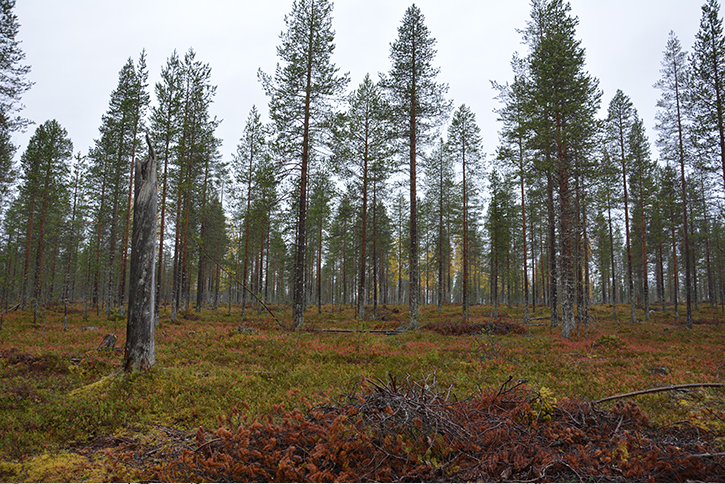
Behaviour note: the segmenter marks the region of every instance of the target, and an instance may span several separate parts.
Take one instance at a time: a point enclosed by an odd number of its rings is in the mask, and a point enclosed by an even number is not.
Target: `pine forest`
[[[487,81],[495,93],[497,132],[483,132],[467,99],[453,99],[437,60],[437,39],[420,7],[410,5],[389,39],[388,69],[353,80],[336,53],[333,0],[292,0],[276,48],[276,69],[256,71],[268,105],[237,106],[244,123],[232,154],[223,154],[214,107],[218,90],[213,68],[193,47],[170,52],[152,86],[147,51],[131,52],[119,71],[91,147],[75,146],[61,119],[24,119],[22,99],[35,82],[18,37],[23,20],[14,13],[15,0],[0,2],[0,380],[0,408],[15,416],[0,420],[0,481],[84,480],[59,468],[82,470],[90,480],[384,481],[555,480],[722,480],[725,407],[722,385],[725,309],[725,34],[719,0],[703,0],[696,37],[681,40],[672,30],[662,44],[655,119],[650,127],[627,92],[604,93],[599,80],[608,73],[589,72],[575,9],[565,0],[531,0],[511,55],[509,77]],[[88,428],[71,423],[73,448],[92,442],[109,450],[102,470],[55,446],[46,452],[67,458],[44,475],[31,455],[45,444],[32,431],[55,436],[45,422],[78,414]],[[218,405],[184,402],[185,389],[161,385],[166,371],[196,360],[187,344],[171,343],[176,332],[211,351],[193,374],[212,383],[188,401],[207,402],[204,393],[226,395]],[[74,390],[51,390],[19,380],[21,364],[35,372],[52,371],[61,359]],[[215,387],[218,369],[255,367],[239,397]],[[619,368],[602,370],[600,380],[581,383],[567,371],[583,362],[594,365],[621,357]],[[648,388],[655,394],[640,402],[594,408],[609,395]],[[154,422],[142,406],[180,415],[161,417],[167,437],[147,437]],[[108,414],[139,422],[144,438],[113,434],[121,425]],[[346,395],[295,414],[309,384],[311,401]],[[700,424],[677,400],[697,395]],[[166,391],[172,403],[129,404]],[[642,414],[669,405],[681,406],[660,418]],[[91,413],[83,402],[107,399],[106,409]],[[693,386],[676,397],[657,386]],[[528,375],[521,365],[529,358],[544,366]],[[31,135],[23,150],[12,141],[20,131]],[[31,426],[28,405],[46,406]],[[470,457],[499,446],[488,462]],[[678,434],[670,422],[680,419],[690,425]],[[321,356],[344,348],[352,356]],[[711,437],[691,437],[697,427]],[[410,462],[389,457],[409,454]]]

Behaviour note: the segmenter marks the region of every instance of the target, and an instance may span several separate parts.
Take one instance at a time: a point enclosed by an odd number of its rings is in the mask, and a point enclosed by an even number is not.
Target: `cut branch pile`
[[[722,453],[717,453],[713,437],[689,425],[658,429],[651,426],[648,419],[634,402],[619,403],[610,411],[598,409],[581,399],[566,399],[557,404],[537,392],[518,384],[457,401],[450,388],[440,390],[433,376],[424,381],[368,381],[363,392],[345,396],[340,402],[310,408],[305,415],[301,411],[283,412],[248,424],[240,411],[233,412],[222,429],[210,435],[200,427],[194,446],[185,447],[172,462],[155,468],[149,478],[164,481],[337,481],[383,481],[606,481],[724,481],[725,463]]]
[[[483,333],[499,335],[510,334],[526,334],[527,330],[519,324],[500,318],[491,322],[479,323],[439,322],[428,323],[423,329],[435,332],[444,335],[451,335],[455,336],[477,334]]]

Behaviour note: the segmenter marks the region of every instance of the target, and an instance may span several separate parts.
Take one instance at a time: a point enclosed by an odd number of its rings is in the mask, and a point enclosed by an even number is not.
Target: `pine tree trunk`
[[[37,316],[42,298],[42,282],[44,258],[45,238],[44,230],[45,226],[47,210],[48,198],[47,187],[43,194],[43,201],[40,212],[40,219],[38,224],[38,228],[35,266],[34,275],[33,305],[34,311],[34,318],[33,322],[37,323]]]
[[[527,256],[526,219],[525,186],[524,182],[523,157],[523,148],[521,144],[519,144],[519,156],[522,167],[520,174],[521,207],[522,219],[522,241],[523,245],[522,249],[523,259],[524,312],[523,321],[524,325],[528,324],[529,316],[529,284],[528,273]]]
[[[410,150],[409,154],[410,166],[410,247],[409,274],[409,308],[410,318],[409,329],[418,329],[419,277],[418,252],[417,209],[417,187],[416,164],[417,148],[416,144],[417,140],[416,126],[416,94],[414,89],[411,99],[409,126],[410,135],[409,140]],[[412,83],[415,87],[415,78]],[[415,58],[412,63],[415,64]]]
[[[441,314],[444,294],[443,267],[444,263],[443,256],[443,239],[444,235],[443,214],[443,187],[444,181],[442,167],[439,171],[439,188],[441,192],[439,195],[439,204],[438,247],[438,285],[437,289],[438,291],[437,312]]]
[[[614,244],[612,223],[611,210],[611,202],[609,199],[607,204],[608,218],[609,238],[611,267],[612,275],[612,295],[613,317],[616,321],[617,315],[617,285],[616,268],[614,254]]]
[[[685,171],[685,154],[683,137],[684,133],[682,124],[681,105],[679,90],[679,80],[676,63],[674,66],[676,111],[678,131],[678,151],[681,174],[681,190],[683,217],[684,250],[685,268],[686,320],[686,325],[688,329],[692,329],[693,324],[692,315],[691,273],[690,254],[690,247],[688,223],[688,214],[686,184]]]
[[[634,289],[633,270],[633,257],[630,240],[630,230],[627,183],[626,168],[626,160],[624,150],[624,135],[620,136],[621,152],[622,157],[621,160],[624,198],[623,200],[625,219],[626,248],[627,252],[627,277],[630,307],[630,323],[636,323],[636,318],[635,309],[636,305]]]
[[[373,184],[373,219],[372,223],[373,227],[373,241],[372,252],[373,278],[372,282],[373,288],[373,318],[378,319],[378,266],[377,243],[377,222],[376,218],[377,212],[377,180],[374,179]]]
[[[574,305],[575,288],[574,283],[574,276],[572,264],[572,242],[573,236],[571,216],[572,218],[572,211],[570,196],[569,179],[570,175],[569,171],[570,167],[566,152],[560,142],[558,148],[558,168],[557,172],[559,184],[559,206],[560,250],[559,267],[561,272],[562,323],[562,336],[568,339],[575,328]],[[563,127],[558,123],[557,132],[563,131]]]
[[[368,143],[367,124],[364,142],[365,146],[363,155],[362,194],[361,221],[362,222],[361,235],[361,243],[358,286],[358,306],[357,315],[358,319],[363,320],[365,315],[366,291],[365,282],[366,284],[366,273],[367,225],[368,177]],[[321,219],[320,224],[323,224]]]
[[[26,311],[27,303],[27,299],[29,280],[29,275],[32,241],[33,227],[35,208],[35,192],[31,191],[28,218],[28,227],[25,240],[25,258],[23,274],[23,278],[21,304],[21,309]]]
[[[170,141],[167,137],[164,153],[164,159],[163,182],[161,204],[159,239],[157,270],[157,275],[156,279],[157,283],[155,298],[155,324],[158,325],[160,321],[160,305],[164,271],[163,270],[163,255],[165,230],[167,189],[168,175],[169,147]]]
[[[315,31],[311,28],[309,34],[307,49],[306,80],[304,110],[303,115],[303,132],[300,174],[299,207],[299,215],[297,231],[293,306],[293,325],[295,329],[299,328],[304,324],[305,292],[305,265],[306,243],[306,216],[308,169],[310,146],[310,127],[312,83],[312,60]]]
[[[468,231],[467,208],[467,186],[466,173],[465,142],[461,148],[462,157],[463,193],[463,228],[462,253],[463,257],[462,264],[462,310],[463,322],[466,323],[468,319],[468,285],[468,259],[469,255],[468,244]]]
[[[130,227],[132,213],[131,211],[133,199],[133,191],[135,168],[136,145],[135,141],[137,136],[138,122],[134,126],[132,145],[132,155],[131,153],[129,184],[127,202],[127,209],[124,234],[124,239],[122,247],[121,268],[121,273],[119,282],[118,305],[119,312],[122,313],[125,305],[126,281],[126,274],[128,255],[128,250]]]
[[[558,327],[558,292],[556,247],[555,215],[554,210],[553,183],[551,172],[547,171],[548,216],[548,220],[549,232],[548,236],[549,264],[549,295],[550,317],[550,327]]]
[[[712,272],[712,266],[710,244],[710,226],[708,216],[707,204],[703,193],[702,199],[703,203],[704,228],[705,236],[704,240],[705,242],[705,254],[706,266],[707,290],[708,300],[711,307],[715,307],[715,299],[714,278]],[[704,193],[704,186],[703,191]]]
[[[647,246],[644,199],[645,195],[643,189],[643,183],[640,179],[640,195],[639,193],[641,208],[641,224],[640,228],[642,236],[642,262],[643,294],[644,316],[645,321],[649,321],[649,292],[648,269]]]

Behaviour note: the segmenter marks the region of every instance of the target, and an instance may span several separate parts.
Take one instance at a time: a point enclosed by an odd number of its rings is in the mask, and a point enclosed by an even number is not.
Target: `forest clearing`
[[[611,33],[635,30],[607,22],[581,2],[531,0],[528,20],[521,11],[514,43],[460,38],[461,19],[496,18],[493,2],[463,2],[450,17],[441,14],[441,2],[407,6],[399,23],[383,28],[383,3],[375,7],[374,28],[334,30],[333,0],[292,0],[287,16],[272,2],[207,2],[188,16],[151,15],[139,48],[111,33],[91,36],[85,25],[70,23],[84,44],[119,43],[139,57],[113,58],[88,74],[45,56],[56,39],[42,23],[55,15],[50,6],[22,10],[31,25],[28,61],[52,72],[53,82],[29,76],[14,0],[0,2],[0,108],[0,482],[288,482],[678,482],[725,481],[725,30],[718,0],[705,0],[699,23],[682,42],[669,23],[679,23],[687,9],[663,9],[670,17],[641,35],[658,41],[662,52],[644,51],[634,37],[616,53]],[[104,87],[97,104],[88,92],[52,91],[50,99],[73,98],[73,107],[24,118],[21,99],[63,78]],[[236,17],[260,26],[268,13],[284,23],[274,51],[261,63],[241,54],[274,46],[260,38],[237,44],[230,36],[245,29]],[[602,55],[579,35],[590,18],[607,27],[606,43],[617,68],[589,70]],[[72,123],[80,104],[89,106],[99,131],[86,150]],[[380,66],[336,47],[338,37],[368,50],[377,36],[385,37]],[[232,111],[240,129],[223,139],[222,109],[230,107],[217,92],[245,92]],[[485,56],[493,50],[511,54],[504,71],[494,75]],[[215,45],[196,51],[202,24],[214,25]],[[164,21],[184,37],[159,45]],[[214,72],[208,58],[224,46],[233,49]],[[631,80],[657,91],[649,109]],[[238,82],[253,76],[266,107]],[[248,74],[218,75],[231,65],[255,66]],[[137,22],[103,12],[128,33]],[[347,7],[371,2],[341,2],[357,27],[365,23]],[[620,19],[645,17],[608,4]],[[636,65],[625,67],[621,55],[637,49]],[[111,65],[119,67],[117,83],[103,81]],[[74,9],[64,4],[64,15],[76,22]],[[27,146],[16,145],[19,133],[28,133]],[[643,60],[661,56],[648,71]],[[496,124],[481,125],[476,112]],[[76,2],[85,15],[89,2]]]
[[[92,314],[84,321],[81,307],[74,308],[64,332],[62,308],[48,310],[43,322],[32,323],[32,311],[6,312],[0,342],[0,481],[11,482],[164,480],[169,481],[365,481],[428,480],[647,481],[722,480],[725,476],[725,402],[722,388],[702,387],[665,391],[594,403],[609,396],[672,385],[721,383],[725,369],[725,319],[720,308],[703,305],[694,314],[694,328],[689,330],[669,312],[652,312],[650,321],[631,324],[626,310],[618,321],[611,318],[611,306],[592,306],[586,338],[583,327],[569,340],[549,325],[548,308],[538,308],[528,326],[521,325],[521,309],[503,307],[492,325],[489,306],[471,306],[468,324],[460,323],[460,305],[446,305],[439,314],[434,304],[420,307],[422,329],[397,332],[407,322],[407,306],[382,306],[377,320],[356,320],[351,306],[307,310],[304,328],[292,331],[279,327],[269,314],[247,308],[246,330],[238,332],[240,309],[192,312],[172,323],[167,312],[156,329],[156,365],[148,372],[122,373],[125,321]],[[291,307],[272,307],[280,321],[291,326]],[[116,350],[99,347],[106,334],[118,335]]]

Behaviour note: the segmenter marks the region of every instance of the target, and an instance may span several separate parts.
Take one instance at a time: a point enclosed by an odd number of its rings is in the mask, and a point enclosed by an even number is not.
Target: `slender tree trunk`
[[[693,213],[694,207],[690,206],[690,213],[691,220],[690,227],[690,237],[691,243],[690,247],[691,261],[691,265],[692,299],[695,311],[699,310],[699,292],[698,281],[699,279],[698,274],[697,263],[698,259],[697,255],[698,247],[697,239],[698,237],[695,233],[695,226]]]
[[[549,293],[550,317],[551,327],[558,327],[558,298],[557,277],[556,244],[555,221],[552,173],[548,170],[547,175],[548,212],[548,218],[549,232],[548,236],[549,248]]]
[[[317,274],[316,283],[316,303],[318,310],[318,314],[322,314],[322,259],[323,225],[325,215],[324,212],[324,207],[322,207],[320,217],[318,229],[318,241],[316,263],[316,270]]]
[[[357,313],[358,319],[363,320],[364,318],[366,298],[366,279],[367,219],[368,183],[368,167],[369,159],[368,144],[369,146],[367,119],[366,121],[364,143],[362,185],[362,196],[361,219],[362,224],[361,233],[361,245],[358,281],[358,308]]]
[[[462,231],[463,233],[462,248],[462,314],[464,324],[468,319],[468,285],[468,260],[469,256],[468,243],[468,230],[467,207],[467,176],[465,141],[461,145],[462,162],[463,188],[463,224]]]
[[[537,274],[536,246],[536,234],[533,225],[534,225],[533,220],[529,220],[532,226],[531,229],[532,240],[531,249],[531,257],[532,261],[531,274],[532,275],[531,282],[531,292],[532,314],[535,314],[538,293]]]
[[[442,168],[439,171],[439,188],[441,192],[439,196],[439,204],[438,244],[438,283],[437,292],[438,290],[437,312],[441,314],[444,294],[443,268],[444,262],[443,239],[444,235],[443,212],[443,191],[444,181]]]
[[[617,315],[617,285],[616,268],[614,254],[614,244],[612,223],[611,210],[611,200],[608,200],[607,206],[610,249],[610,257],[612,276],[612,295],[613,317],[616,321]]]
[[[377,245],[377,222],[376,218],[377,212],[377,201],[376,197],[377,193],[377,180],[373,179],[373,219],[372,223],[373,227],[372,263],[373,267],[373,319],[378,319],[378,262]]]
[[[630,323],[636,323],[636,318],[635,309],[636,305],[634,289],[633,270],[633,257],[630,240],[630,230],[627,183],[626,168],[626,161],[624,147],[624,136],[620,131],[621,164],[622,170],[623,190],[624,198],[623,200],[625,219],[626,248],[627,252],[627,277],[630,307]]]
[[[263,269],[265,250],[266,222],[263,220],[260,224],[260,248],[258,268],[258,276],[257,293],[262,296],[263,281],[263,277],[265,276]],[[263,309],[261,304],[257,304],[258,314],[261,314]],[[266,294],[264,298],[266,301]]]
[[[416,174],[417,138],[416,130],[417,126],[416,114],[417,106],[415,87],[411,96],[411,103],[409,124],[410,138],[409,136],[410,152],[409,156],[410,162],[410,249],[409,274],[409,304],[410,320],[409,329],[418,329],[418,324],[419,274],[418,255],[417,208],[417,178]],[[412,85],[416,86],[415,75],[412,81]],[[412,64],[415,65],[415,53]]]
[[[674,313],[675,317],[679,317],[678,313],[679,279],[677,252],[677,241],[675,231],[675,217],[674,210],[671,210],[671,218],[672,222],[671,229],[673,264],[673,285],[672,296],[674,307]]]
[[[523,259],[524,310],[523,323],[524,325],[528,324],[529,316],[529,287],[527,258],[528,254],[527,248],[526,217],[525,189],[524,172],[523,164],[524,160],[523,146],[520,141],[519,146],[519,161],[521,165],[520,176],[521,205],[522,221],[522,241],[523,245],[522,249]]]
[[[73,258],[75,251],[75,234],[76,214],[78,197],[78,193],[80,178],[80,174],[76,172],[76,177],[73,189],[73,199],[70,226],[70,239],[68,247],[68,253],[66,269],[64,279],[63,299],[64,301],[64,330],[67,330],[68,324],[68,301],[71,295],[70,292],[70,284],[72,268]]]
[[[678,131],[678,153],[681,175],[681,188],[683,219],[685,274],[686,314],[686,325],[688,329],[692,329],[693,323],[691,302],[692,304],[691,284],[690,243],[689,239],[688,216],[685,170],[685,157],[681,111],[681,107],[679,89],[679,79],[676,62],[674,65],[676,110]]]
[[[703,187],[703,194],[702,198],[703,202],[704,231],[706,270],[708,300],[711,307],[715,307],[715,298],[714,279],[712,271],[713,265],[712,267],[710,244],[710,226],[708,218],[708,213],[707,204],[705,199],[704,186]]]
[[[124,241],[122,247],[121,270],[119,285],[118,308],[122,314],[125,305],[126,283],[126,272],[128,255],[130,226],[132,213],[133,189],[135,168],[136,146],[136,139],[138,127],[138,118],[134,126],[132,142],[132,148],[130,164],[129,186],[128,190],[126,220],[125,222]]]
[[[571,218],[572,214],[569,183],[570,173],[570,168],[568,156],[560,134],[564,129],[562,121],[557,118],[557,136],[558,144],[557,148],[559,192],[560,262],[559,266],[561,271],[562,289],[562,336],[567,339],[571,337],[571,333],[575,328],[575,321],[573,308],[575,291],[574,284],[574,276],[572,264],[572,243],[573,235]]]
[[[302,150],[300,171],[299,216],[297,230],[293,310],[294,328],[296,329],[302,326],[304,322],[305,292],[305,273],[306,233],[307,184],[310,143],[310,127],[312,83],[312,66],[313,43],[315,34],[314,30],[310,28],[307,50],[306,81],[303,120],[303,131]],[[314,12],[314,5],[311,10]]]
[[[663,313],[666,309],[665,297],[664,280],[663,244],[660,241],[658,244],[658,266],[657,289],[659,301],[661,302],[662,309]]]
[[[645,196],[643,188],[643,180],[640,180],[639,194],[641,206],[641,224],[640,228],[642,236],[642,267],[643,289],[643,294],[644,316],[645,321],[649,321],[649,292],[648,269],[648,263],[647,252],[645,210],[644,204]]]
[[[35,268],[34,273],[34,287],[33,296],[34,318],[33,322],[36,324],[39,308],[42,303],[42,284],[44,257],[45,237],[44,233],[46,218],[48,201],[49,195],[46,187],[43,194],[43,200],[40,212],[40,218],[38,227]]]
[[[28,226],[25,241],[25,259],[23,273],[23,279],[21,303],[21,308],[24,312],[27,306],[27,298],[29,282],[29,274],[32,243],[33,226],[35,209],[35,192],[31,190],[28,217]]]
[[[163,255],[165,230],[167,189],[168,175],[168,165],[169,157],[170,139],[167,137],[164,152],[164,163],[163,178],[160,219],[159,240],[158,252],[157,283],[155,298],[155,324],[158,325],[160,321],[160,306],[161,294],[163,283]]]

